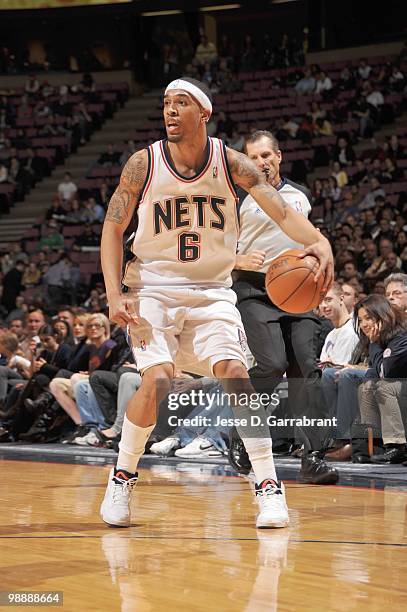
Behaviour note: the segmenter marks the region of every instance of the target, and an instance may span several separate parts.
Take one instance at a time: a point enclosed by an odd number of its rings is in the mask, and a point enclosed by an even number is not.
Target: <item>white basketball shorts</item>
[[[240,360],[247,368],[246,355],[246,338],[240,314],[235,306],[236,296],[232,289],[224,288],[149,287],[131,290],[129,294],[134,297],[139,324],[130,324],[128,330],[137,366],[141,372],[152,366],[164,363],[172,363],[178,369],[204,376],[212,376],[214,364],[222,360]]]

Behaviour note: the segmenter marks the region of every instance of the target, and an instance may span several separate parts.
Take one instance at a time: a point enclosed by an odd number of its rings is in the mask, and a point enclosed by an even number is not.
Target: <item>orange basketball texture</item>
[[[304,313],[318,306],[322,300],[324,295],[322,289],[324,282],[323,274],[315,284],[314,278],[318,269],[319,262],[317,258],[311,255],[300,258],[304,251],[296,249],[290,249],[272,261],[266,274],[265,285],[270,300],[281,309],[290,313]]]

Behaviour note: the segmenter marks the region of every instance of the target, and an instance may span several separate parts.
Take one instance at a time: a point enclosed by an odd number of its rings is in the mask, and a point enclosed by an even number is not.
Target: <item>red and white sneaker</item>
[[[257,517],[256,524],[256,528],[283,528],[289,526],[289,516],[285,496],[285,490],[283,482],[277,482],[272,479],[265,479],[259,484],[255,483],[255,493],[259,506],[260,511]]]
[[[112,468],[110,472],[105,496],[100,509],[100,515],[103,521],[111,526],[124,527],[129,527],[131,522],[131,494],[137,482],[138,474],[131,474],[125,470]]]

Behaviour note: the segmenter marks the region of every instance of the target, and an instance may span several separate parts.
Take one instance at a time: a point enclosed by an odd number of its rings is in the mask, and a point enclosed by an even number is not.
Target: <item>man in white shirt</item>
[[[355,306],[358,300],[358,292],[355,287],[345,281],[342,285],[342,293],[344,302],[347,309],[350,314],[352,314]]]
[[[334,329],[327,336],[321,352],[320,359],[320,364],[344,365],[349,363],[351,359],[353,351],[358,343],[359,339],[354,329],[353,318],[349,313],[344,301],[342,286],[335,282],[322,301],[320,308],[321,312],[326,318],[332,322]]]
[[[65,172],[63,181],[58,185],[58,193],[63,202],[67,202],[75,195],[77,191],[77,187],[73,181],[70,172]]]

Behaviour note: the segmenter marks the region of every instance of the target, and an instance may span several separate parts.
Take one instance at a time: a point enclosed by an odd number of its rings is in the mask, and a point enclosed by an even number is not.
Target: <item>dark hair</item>
[[[212,104],[213,101],[212,93],[209,87],[203,82],[191,77],[183,76],[182,75],[181,79],[190,83],[199,88],[209,99]]]
[[[53,322],[52,327],[54,331],[54,332],[57,336],[59,341],[64,343],[67,344],[73,344],[74,341],[71,326],[65,320],[58,318]],[[60,323],[64,325],[66,330],[66,334],[65,338],[61,337],[60,333],[55,327],[56,323]]]
[[[256,130],[247,137],[245,141],[245,147],[247,147],[247,144],[255,142],[261,138],[265,137],[269,139],[272,145],[273,150],[276,152],[279,150],[279,144],[278,140],[273,133],[267,130]]]
[[[58,334],[51,325],[45,324],[40,328],[38,332],[38,336],[51,336],[55,338],[58,338]]]
[[[384,296],[377,294],[372,294],[361,300],[355,305],[354,312],[354,321],[355,331],[363,342],[365,338],[369,342],[359,325],[358,314],[361,308],[365,309],[375,322],[380,322],[382,326],[379,335],[378,343],[382,348],[386,347],[389,341],[398,334],[407,331],[407,319],[403,310],[391,304]]]

